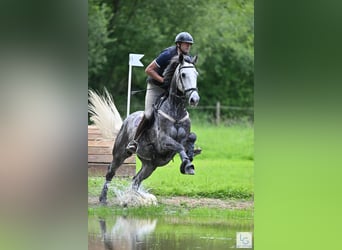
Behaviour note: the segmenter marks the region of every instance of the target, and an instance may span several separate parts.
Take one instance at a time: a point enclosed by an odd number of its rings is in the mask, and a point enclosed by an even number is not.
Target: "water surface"
[[[236,232],[253,232],[253,221],[231,221],[226,219],[214,218],[197,218],[180,216],[146,217],[148,218],[125,216],[116,216],[104,218],[100,218],[95,216],[88,217],[88,250],[97,250],[102,249],[107,250],[164,249],[162,250],[211,249],[215,250],[224,249],[236,249]]]

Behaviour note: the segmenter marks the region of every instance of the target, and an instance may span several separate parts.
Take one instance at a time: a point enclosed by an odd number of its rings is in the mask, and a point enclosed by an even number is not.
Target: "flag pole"
[[[127,103],[127,118],[129,115],[130,111],[130,107],[131,89],[131,84],[132,66],[144,67],[142,66],[144,66],[140,61],[140,59],[145,55],[141,54],[131,54],[130,52],[129,57],[129,69],[128,82],[128,86]]]
[[[128,83],[128,87],[127,102],[127,116],[125,117],[128,117],[130,112],[130,105],[131,89],[131,80],[132,68],[131,64],[129,64],[129,68]]]

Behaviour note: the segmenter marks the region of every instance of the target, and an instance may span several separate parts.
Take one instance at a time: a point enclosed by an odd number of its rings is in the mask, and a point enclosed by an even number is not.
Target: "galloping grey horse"
[[[136,154],[142,163],[141,169],[133,178],[132,188],[137,191],[141,183],[144,179],[148,178],[157,167],[166,165],[178,152],[182,162],[180,168],[181,173],[194,175],[194,166],[192,162],[194,155],[194,144],[196,140],[196,135],[190,131],[191,123],[188,112],[186,110],[186,105],[196,106],[200,100],[197,87],[197,79],[198,73],[195,67],[197,56],[192,59],[187,56],[180,55],[173,58],[165,72],[164,79],[171,79],[168,95],[160,99],[159,103],[155,105],[154,117],[149,127],[139,139],[139,143]],[[101,203],[106,203],[108,186],[112,179],[117,169],[131,153],[126,151],[126,146],[133,138],[138,125],[143,115],[143,111],[138,111],[128,116],[124,121],[115,141],[113,152],[113,160],[109,166],[106,176],[106,181],[104,185],[99,199]]]

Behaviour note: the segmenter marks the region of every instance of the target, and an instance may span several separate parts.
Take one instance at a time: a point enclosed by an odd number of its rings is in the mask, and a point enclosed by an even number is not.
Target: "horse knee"
[[[188,137],[188,141],[192,143],[196,141],[197,137],[195,133],[190,133]]]
[[[106,181],[111,181],[114,176],[114,175],[115,174],[110,172],[106,174]]]
[[[107,173],[105,177],[106,177],[106,181],[111,181],[115,174],[115,170],[114,172],[113,169],[111,165],[109,165],[108,168]]]

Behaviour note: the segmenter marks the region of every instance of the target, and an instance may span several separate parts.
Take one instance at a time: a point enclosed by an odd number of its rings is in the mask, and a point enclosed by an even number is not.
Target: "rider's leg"
[[[147,89],[145,97],[145,110],[144,115],[137,129],[133,140],[128,144],[126,148],[129,152],[134,153],[136,152],[139,140],[141,136],[146,129],[153,114],[153,106],[157,100],[165,90],[154,84],[148,82],[147,87]]]
[[[140,122],[138,126],[133,140],[129,142],[129,143],[125,149],[132,153],[135,153],[137,149],[138,141],[145,129],[149,123],[149,118],[147,118],[145,114],[144,114],[141,121]]]

